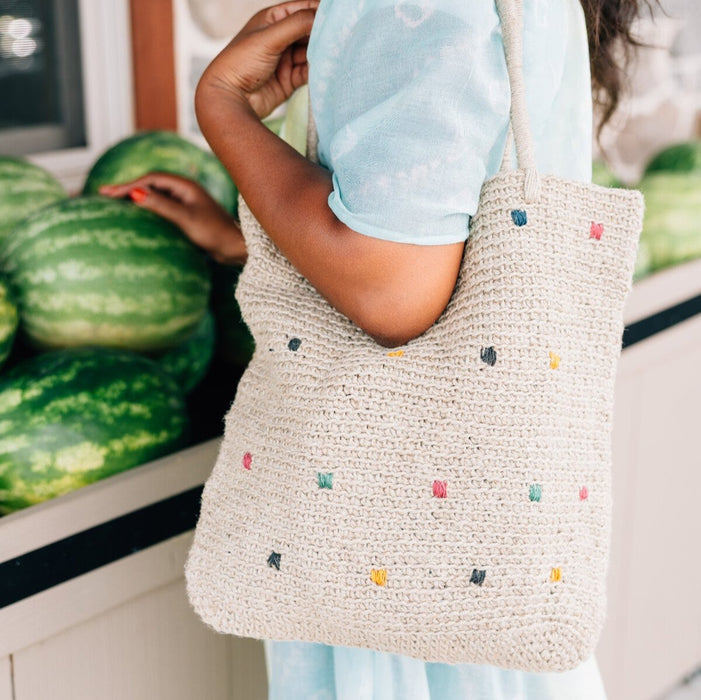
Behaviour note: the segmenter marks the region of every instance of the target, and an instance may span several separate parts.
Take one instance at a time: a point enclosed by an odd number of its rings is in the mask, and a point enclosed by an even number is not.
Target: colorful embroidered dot
[[[561,568],[557,567],[559,568],[552,568],[551,570],[550,581],[552,582],[556,582],[561,581],[562,575],[562,573]]]
[[[242,463],[244,468],[248,470],[252,469],[251,468],[252,460],[252,456],[250,452],[246,452],[243,456]]]
[[[515,225],[520,227],[527,224],[527,215],[525,210],[517,209],[511,210],[511,217]]]
[[[396,351],[389,352],[386,354],[390,357],[403,357],[404,353],[404,351],[403,350],[400,350]]]
[[[267,560],[268,567],[275,567],[279,572],[280,568],[281,554],[274,551],[272,551]]]
[[[288,347],[290,351],[296,352],[299,348],[301,346],[301,342],[302,342],[299,338],[293,337],[288,343]]]
[[[586,486],[582,486],[579,491],[579,496],[580,500],[586,500],[588,497],[588,490]]]
[[[332,489],[333,483],[333,473],[317,473],[317,480],[319,488]]]
[[[542,490],[541,485],[537,483],[534,483],[530,485],[529,493],[529,497],[531,501],[539,502],[541,499]]]
[[[486,574],[486,570],[473,569],[471,576],[470,583],[474,583],[480,586],[482,585],[485,579]]]
[[[600,240],[604,230],[603,224],[592,221],[590,227],[590,232],[589,239],[593,238],[597,240]]]
[[[483,361],[491,366],[494,366],[496,362],[497,356],[496,352],[493,346],[489,346],[489,347],[481,349],[480,357]]]
[[[549,352],[550,360],[550,368],[553,369],[558,369],[560,365],[560,356],[552,351]]]
[[[438,498],[447,498],[447,481],[433,480],[433,495]]]
[[[378,586],[385,586],[387,578],[387,569],[372,569],[370,576],[371,580]]]

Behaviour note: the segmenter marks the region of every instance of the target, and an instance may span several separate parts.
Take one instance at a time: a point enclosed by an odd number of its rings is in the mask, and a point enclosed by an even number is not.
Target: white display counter
[[[197,513],[201,486],[213,465],[219,441],[212,440],[45,503],[0,519],[0,700],[262,700],[267,696],[262,643],[215,634],[202,625],[188,606],[184,590],[183,567]],[[701,564],[695,558],[701,527],[699,449],[701,398],[701,260],[653,276],[636,283],[627,303],[624,347],[617,377],[614,428],[614,526],[609,584],[609,618],[597,652],[610,700],[652,700],[701,663]]]

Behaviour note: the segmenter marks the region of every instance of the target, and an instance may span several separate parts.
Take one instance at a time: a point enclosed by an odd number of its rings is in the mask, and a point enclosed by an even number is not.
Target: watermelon
[[[206,312],[210,288],[210,275],[206,255],[190,242],[177,227],[158,216],[129,202],[101,197],[78,197],[50,206],[23,220],[0,249],[0,265],[9,277],[20,308],[22,331],[36,347],[43,348],[96,345],[150,352],[166,351],[190,337]]]
[[[14,301],[8,282],[0,277],[0,366],[4,363],[9,356],[12,348],[18,325],[19,317],[17,306]]]
[[[645,171],[645,175],[657,172],[684,172],[688,173],[701,171],[701,141],[690,142],[675,144],[664,149],[655,155],[648,164]]]
[[[213,278],[212,307],[216,321],[218,339],[217,353],[226,363],[238,367],[245,367],[252,357],[255,346],[254,340],[248,328],[242,319],[241,312],[235,297],[235,290],[242,267],[213,263]]]
[[[56,351],[40,355],[17,366],[0,379],[0,513],[8,513],[62,494],[180,449],[188,443],[188,420],[183,395],[175,381],[161,370],[155,362],[134,353],[100,348],[82,348]]]
[[[648,248],[650,270],[655,271],[692,260],[701,257],[701,228],[698,223],[701,219],[701,170],[694,172],[653,172],[643,177],[638,186],[645,196],[645,213],[640,245]]]
[[[159,358],[158,362],[162,369],[175,379],[186,394],[191,392],[200,382],[206,374],[214,354],[216,334],[214,316],[209,310],[191,337]]]
[[[133,180],[151,171],[166,172],[186,177],[199,183],[217,201],[229,212],[235,213],[237,209],[238,192],[226,169],[213,154],[202,149],[174,133],[165,131],[152,131],[137,134],[121,141],[106,151],[93,165],[87,177],[83,191],[84,195],[97,194],[101,185],[108,184],[118,184]]]
[[[61,185],[51,174],[39,167],[21,159],[0,156],[0,242],[7,237],[16,224],[31,213],[45,206],[66,198],[66,193]]]

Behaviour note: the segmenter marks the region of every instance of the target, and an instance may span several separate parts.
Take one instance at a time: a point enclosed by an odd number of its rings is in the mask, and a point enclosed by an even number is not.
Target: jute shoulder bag
[[[501,172],[484,184],[452,300],[437,322],[420,337],[395,350],[382,347],[336,310],[288,263],[243,204],[240,217],[250,256],[238,284],[237,298],[256,342],[255,355],[240,381],[216,463],[203,491],[201,512],[186,567],[187,595],[202,620],[217,631],[255,638],[310,641],[387,651],[438,662],[488,664],[531,672],[571,669],[593,654],[605,617],[611,513],[611,436],[614,382],[622,339],[624,302],[629,291],[644,207],[641,194],[537,174],[526,109],[521,61],[522,0],[498,0],[511,88],[511,119],[519,169],[508,170],[506,155]]]

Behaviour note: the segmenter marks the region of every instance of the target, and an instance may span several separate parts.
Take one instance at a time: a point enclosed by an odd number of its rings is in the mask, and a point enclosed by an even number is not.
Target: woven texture
[[[604,623],[611,517],[611,435],[615,376],[623,329],[623,306],[630,287],[642,217],[642,195],[549,177],[518,170],[499,174],[484,185],[454,294],[442,317],[424,334],[399,349],[384,349],[328,304],[285,259],[242,202],[240,217],[250,256],[238,283],[237,298],[257,345],[228,415],[218,460],[203,492],[201,514],[186,566],[187,593],[198,615],[215,630],[242,636],[366,647],[439,662],[491,664],[530,672],[573,669],[592,654]]]

